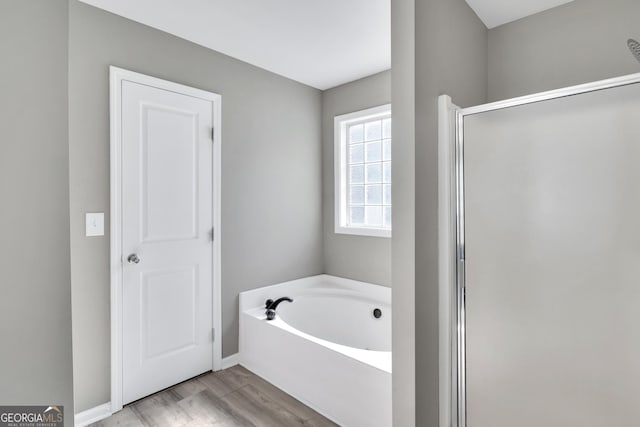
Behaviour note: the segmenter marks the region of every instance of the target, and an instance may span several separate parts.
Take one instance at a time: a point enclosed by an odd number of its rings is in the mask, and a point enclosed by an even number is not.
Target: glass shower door
[[[640,85],[636,84],[466,116],[464,120],[465,249],[466,313],[466,398],[468,427],[627,427],[640,425]]]

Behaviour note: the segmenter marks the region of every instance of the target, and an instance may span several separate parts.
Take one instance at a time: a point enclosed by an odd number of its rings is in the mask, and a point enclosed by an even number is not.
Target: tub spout
[[[273,320],[275,317],[276,313],[276,309],[279,304],[284,301],[293,302],[292,298],[287,297],[283,297],[273,301],[275,300],[268,299],[265,303],[265,307],[267,320]]]

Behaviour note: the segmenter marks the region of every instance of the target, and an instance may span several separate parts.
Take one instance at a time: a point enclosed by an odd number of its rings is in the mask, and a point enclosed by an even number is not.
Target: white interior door
[[[121,185],[122,315],[122,404],[130,402],[212,369],[214,336],[212,316],[213,286],[213,143],[212,138],[214,101],[131,81],[122,80],[121,92],[122,181]]]

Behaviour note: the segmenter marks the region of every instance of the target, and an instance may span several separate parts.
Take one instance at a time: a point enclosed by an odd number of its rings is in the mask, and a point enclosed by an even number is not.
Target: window
[[[335,117],[334,121],[335,131],[335,233],[385,237],[391,237],[391,143],[391,105],[386,105]]]

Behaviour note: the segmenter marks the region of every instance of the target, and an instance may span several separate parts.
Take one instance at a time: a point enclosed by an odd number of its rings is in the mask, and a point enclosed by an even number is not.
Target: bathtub
[[[391,427],[391,289],[380,286],[326,275],[319,275],[240,293],[240,343],[239,360],[242,365],[338,424],[349,427]],[[293,303],[283,302],[278,306],[276,319],[269,321],[265,320],[265,300],[291,296]],[[380,318],[374,316],[374,309],[379,309]]]

